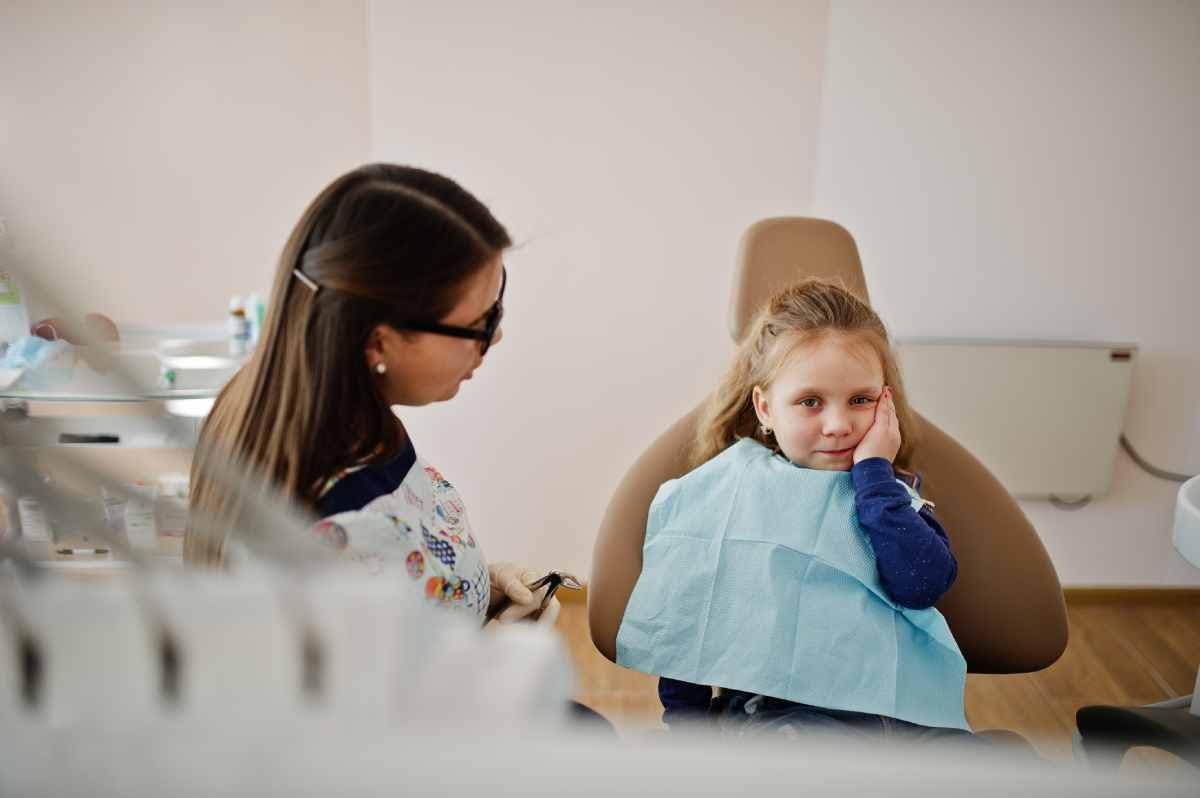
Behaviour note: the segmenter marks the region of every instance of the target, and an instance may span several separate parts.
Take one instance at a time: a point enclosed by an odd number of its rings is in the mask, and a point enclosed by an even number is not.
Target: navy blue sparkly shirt
[[[951,551],[946,533],[927,507],[918,512],[912,507],[910,494],[897,481],[892,465],[887,459],[877,457],[863,460],[853,466],[851,472],[857,517],[875,554],[881,582],[888,595],[899,605],[913,609],[925,609],[933,606],[953,584],[957,574],[957,563]],[[658,688],[660,700],[665,708],[663,719],[668,725],[681,720],[689,720],[707,714],[712,696],[711,687],[661,677]]]

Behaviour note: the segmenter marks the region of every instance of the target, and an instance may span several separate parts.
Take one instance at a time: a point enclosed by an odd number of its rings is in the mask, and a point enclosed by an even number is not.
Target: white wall
[[[266,288],[287,232],[311,197],[336,174],[367,159],[369,147],[364,1],[216,3],[146,0],[142,2],[6,2],[0,5],[0,209],[28,267],[54,282],[74,306],[104,312],[122,322],[206,321],[223,317],[230,294]]]
[[[968,336],[1133,341],[1141,347],[1124,431],[1146,458],[1160,467],[1187,473],[1200,472],[1200,224],[1200,160],[1196,135],[1200,122],[1200,4],[1155,2],[962,3],[953,0],[901,4],[836,0],[831,7],[816,186],[816,211],[845,224],[858,240],[874,301],[898,335]],[[1082,510],[1067,513],[1033,501],[1023,505],[1042,535],[1065,584],[1200,584],[1200,574],[1176,555],[1169,540],[1176,485],[1146,477],[1121,454],[1111,494]],[[1027,401],[1038,402],[1036,386],[1029,386]]]
[[[0,6],[0,208],[32,266],[68,290],[70,300],[129,322],[201,321],[220,316],[228,294],[265,286],[288,228],[318,189],[344,169],[374,157],[424,165],[450,173],[489,203],[522,245],[513,252],[506,339],[454,403],[405,414],[422,451],[460,486],[491,556],[587,571],[597,522],[618,479],[646,442],[709,389],[730,353],[724,319],[736,241],[744,225],[765,214],[818,213],[846,224],[859,240],[874,299],[898,334],[1131,339],[1142,347],[1126,430],[1148,458],[1172,470],[1200,471],[1200,269],[1196,268],[1200,183],[1193,142],[1200,118],[1200,23],[1196,4],[914,4],[800,2],[595,4],[524,0],[504,5],[383,0],[297,4],[281,0],[226,4],[8,2]],[[1026,504],[1067,583],[1199,583],[1168,543],[1173,485],[1143,475],[1122,458],[1111,495],[1074,514]]]
[[[623,3],[615,5],[528,0],[504,4],[376,2],[369,8],[372,131],[377,158],[431,166],[457,178],[489,204],[521,244],[510,256],[505,338],[454,403],[404,414],[419,449],[461,488],[489,556],[587,572],[598,522],[621,475],[652,438],[710,390],[730,351],[725,319],[737,238],[744,227],[762,215],[803,212],[810,206],[826,2]]]

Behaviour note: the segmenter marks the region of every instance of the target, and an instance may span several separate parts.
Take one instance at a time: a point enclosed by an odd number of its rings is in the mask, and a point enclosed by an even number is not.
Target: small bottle
[[[15,275],[15,255],[12,239],[8,232],[5,220],[0,218],[0,342],[7,344],[30,333],[30,322]]]
[[[260,338],[265,317],[265,302],[259,294],[252,292],[246,298],[244,309],[250,326],[250,345],[255,346]]]
[[[241,297],[233,296],[230,300],[229,307],[228,328],[229,346],[231,355],[238,357],[245,356],[250,340],[250,326]]]
[[[126,501],[123,495],[117,490],[111,489],[107,486],[102,486],[101,494],[105,519],[105,526],[110,537],[119,538],[125,537],[125,517]]]
[[[5,483],[0,483],[0,542],[14,542],[20,537],[20,523],[18,514],[15,494],[11,487]]]
[[[139,480],[125,486],[129,494],[124,510],[124,525],[127,538],[132,546],[139,549],[152,550],[157,549],[157,529],[155,509],[157,484]]]
[[[158,490],[156,496],[156,518],[158,534],[167,537],[184,537],[188,522],[188,513],[189,477],[184,473],[168,473],[160,476],[158,480]]]
[[[33,543],[50,543],[53,538],[53,531],[49,517],[40,501],[35,496],[25,495],[19,497],[17,501],[17,510],[23,540]],[[42,476],[42,481],[48,487],[52,484],[49,476]]]

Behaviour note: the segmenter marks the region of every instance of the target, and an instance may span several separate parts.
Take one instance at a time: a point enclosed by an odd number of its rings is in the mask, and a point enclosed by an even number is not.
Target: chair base
[[[1117,767],[1128,749],[1138,746],[1153,746],[1171,753],[1200,769],[1200,717],[1189,712],[1193,697],[1189,696],[1154,705],[1142,707],[1089,706],[1080,708],[1076,715],[1077,729],[1075,748],[1090,763],[1099,767]]]

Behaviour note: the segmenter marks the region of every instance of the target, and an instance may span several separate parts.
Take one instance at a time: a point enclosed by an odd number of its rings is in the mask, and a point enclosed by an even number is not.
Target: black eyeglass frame
[[[486,354],[494,339],[504,315],[503,300],[507,282],[507,271],[502,266],[502,283],[499,295],[496,301],[484,314],[484,327],[481,329],[442,324],[434,322],[404,322],[391,324],[398,330],[423,332],[452,337],[477,340],[481,342],[480,349],[481,356]]]

